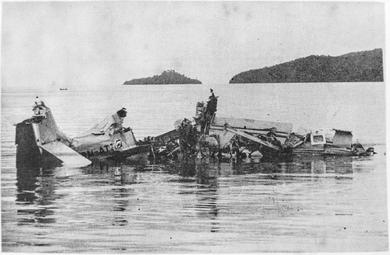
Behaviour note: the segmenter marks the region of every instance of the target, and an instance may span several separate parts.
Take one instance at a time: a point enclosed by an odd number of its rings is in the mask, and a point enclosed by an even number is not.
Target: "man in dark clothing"
[[[213,92],[213,89],[210,88],[210,92],[211,94],[209,98],[209,99],[214,98],[215,98],[215,96]]]
[[[211,96],[210,94],[209,101],[207,103],[206,112],[207,112],[212,116],[217,110],[217,98],[214,94],[213,89],[210,89]]]
[[[204,133],[208,133],[208,128],[215,112],[217,111],[217,98],[214,94],[213,89],[209,89],[211,94],[207,103],[206,108],[204,115],[204,122],[202,122],[201,128],[201,132]]]

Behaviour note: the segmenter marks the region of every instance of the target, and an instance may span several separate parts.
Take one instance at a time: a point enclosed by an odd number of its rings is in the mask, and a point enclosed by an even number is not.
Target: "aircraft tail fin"
[[[22,165],[23,163],[32,162],[41,163],[46,162],[45,159],[48,158],[53,159],[57,165],[61,163],[64,165],[72,167],[82,167],[91,164],[91,161],[81,155],[69,147],[70,141],[66,135],[60,131],[49,108],[42,102],[36,103],[33,108],[34,114],[31,118],[17,124],[16,127],[16,137],[15,142],[17,145],[17,161]]]

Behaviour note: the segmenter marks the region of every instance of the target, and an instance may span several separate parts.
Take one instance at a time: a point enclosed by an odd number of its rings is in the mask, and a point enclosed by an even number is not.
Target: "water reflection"
[[[17,188],[16,201],[31,204],[37,199],[37,195],[35,191],[35,190],[38,186],[37,182],[37,178],[41,173],[42,169],[40,168],[18,168],[17,171],[17,184],[16,182]]]
[[[55,194],[55,185],[56,187],[53,171],[53,169],[33,168],[17,168],[17,188],[16,201],[19,206],[20,204],[20,209],[17,209],[18,223],[20,225],[36,223],[55,223],[55,218],[53,217],[56,208],[52,206],[54,202],[59,196]]]
[[[103,185],[113,185],[113,187],[109,193],[112,197],[111,201],[113,202],[112,207],[112,225],[121,227],[126,226],[129,224],[128,220],[126,218],[126,211],[128,210],[132,189],[128,186],[139,182],[137,173],[135,170],[136,166],[127,165],[122,162],[114,161],[99,161],[95,160],[91,165],[87,167],[82,170],[83,174],[91,176],[91,179],[95,179],[95,183],[97,182]]]
[[[119,214],[115,214],[113,220],[113,224],[111,225],[118,226],[127,226],[128,222],[123,213],[125,211],[129,204],[129,196],[130,198],[129,190],[125,188],[119,187],[121,188],[115,188],[113,189],[114,195],[113,193],[114,198],[113,211],[116,212],[123,212]]]
[[[198,162],[195,164],[196,178],[196,182],[201,185],[197,185],[197,189],[195,192],[196,198],[196,202],[195,207],[197,214],[200,218],[204,218],[210,221],[211,227],[210,232],[218,232],[219,229],[217,220],[219,211],[218,202],[218,177],[220,173],[220,164],[214,165],[216,164],[211,165],[207,162]]]
[[[112,206],[112,225],[124,227],[129,224],[127,216],[133,191],[132,185],[150,182],[141,175],[148,176],[147,171],[155,169],[163,169],[162,173],[167,173],[179,177],[168,179],[181,183],[179,194],[187,194],[196,196],[191,207],[196,213],[197,217],[205,220],[211,224],[210,231],[215,232],[219,231],[219,222],[218,217],[224,205],[218,201],[219,193],[219,179],[227,177],[242,175],[256,175],[253,180],[263,180],[260,185],[274,185],[281,182],[288,184],[292,180],[303,180],[308,181],[320,178],[353,178],[353,158],[314,158],[295,158],[288,162],[269,163],[241,162],[222,163],[203,161],[182,162],[162,165],[158,168],[141,165],[130,165],[118,162],[107,162],[97,161],[91,166],[77,170],[80,175],[70,181],[81,181],[80,187],[109,185],[108,201]],[[66,181],[68,177],[62,177],[58,174],[65,169],[17,168],[17,188],[16,201],[19,206],[17,212],[19,224],[55,223],[56,207],[52,205],[60,196],[55,194],[58,184]],[[82,175],[90,177],[83,179]]]
[[[104,183],[117,185],[117,186],[129,184],[135,184],[139,182],[138,178],[137,169],[139,168],[144,169],[144,165],[139,166],[135,165],[128,165],[122,162],[116,161],[100,161],[96,160],[90,165],[82,169],[82,173],[86,175],[90,175],[96,177],[102,177],[98,180]]]
[[[162,170],[172,175],[178,175],[179,178],[172,178],[171,181],[180,183],[179,195],[195,195],[195,203],[191,203],[184,208],[196,211],[196,216],[211,224],[210,232],[218,232],[220,219],[218,217],[221,211],[227,205],[218,200],[220,189],[219,184],[221,178],[228,178],[221,181],[231,183],[230,185],[237,186],[252,184],[268,186],[284,184],[288,185],[293,183],[302,182],[315,182],[322,178],[332,178],[336,179],[340,178],[353,179],[353,158],[349,157],[296,157],[286,162],[240,162],[232,161],[228,163],[220,163],[204,161],[178,162],[161,166]],[[246,179],[236,182],[234,176],[241,176]]]
[[[298,157],[290,161],[286,162],[272,162],[256,163],[230,162],[231,174],[235,175],[252,174],[258,174],[269,175],[270,177],[281,176],[293,176],[300,177],[308,176],[321,177],[330,176],[336,177],[342,175],[353,174],[353,157]]]

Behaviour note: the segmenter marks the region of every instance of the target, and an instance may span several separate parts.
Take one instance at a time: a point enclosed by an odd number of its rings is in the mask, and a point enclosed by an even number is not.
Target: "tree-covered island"
[[[142,78],[134,79],[127,81],[125,81],[123,85],[133,85],[154,84],[202,84],[200,80],[194,79],[189,78],[182,74],[175,72],[177,71],[171,70],[165,70],[167,71],[163,71],[160,75],[155,75],[151,77]]]
[[[375,50],[349,53],[341,56],[319,56],[313,55],[269,67],[242,72],[234,76],[228,83],[269,83],[310,82],[379,82],[383,81],[383,62],[382,49],[373,49]]]

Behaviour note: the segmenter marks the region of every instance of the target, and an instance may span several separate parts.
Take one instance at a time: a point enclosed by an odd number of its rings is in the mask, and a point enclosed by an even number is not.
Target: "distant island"
[[[234,76],[228,83],[269,83],[310,82],[379,82],[383,81],[383,62],[382,49],[373,49],[375,50],[349,53],[341,56],[319,56],[313,55],[269,67],[242,72]]]
[[[123,85],[131,85],[152,84],[202,84],[201,81],[194,79],[189,78],[173,70],[166,70],[168,71],[163,71],[160,75],[156,75],[152,77],[141,78],[129,80],[130,81],[125,81]]]

